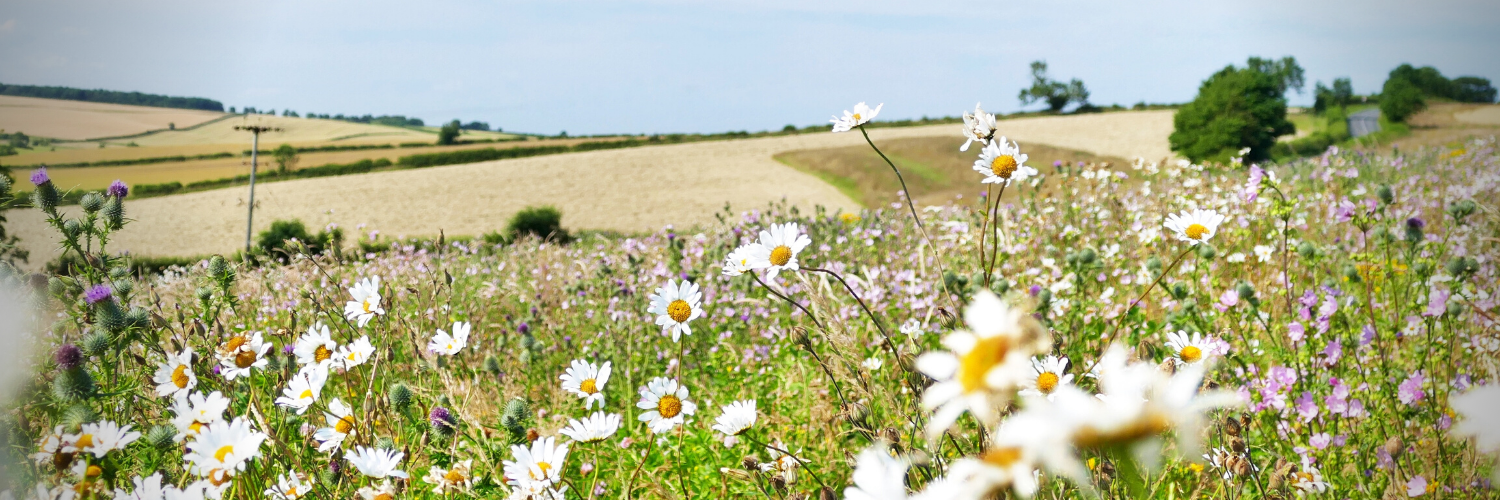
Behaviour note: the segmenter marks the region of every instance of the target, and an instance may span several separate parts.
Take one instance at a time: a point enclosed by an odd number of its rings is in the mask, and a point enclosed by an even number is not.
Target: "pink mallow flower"
[[[1424,378],[1420,371],[1412,375],[1399,385],[1398,399],[1402,404],[1411,405],[1420,401],[1426,396],[1422,389]]]
[[[1421,496],[1427,493],[1428,482],[1423,476],[1419,475],[1414,477],[1405,484],[1407,496],[1412,498]]]
[[[1434,317],[1443,315],[1447,309],[1447,302],[1450,295],[1448,291],[1438,287],[1434,287],[1430,292],[1428,300],[1428,305],[1426,309],[1422,314],[1423,316]]]

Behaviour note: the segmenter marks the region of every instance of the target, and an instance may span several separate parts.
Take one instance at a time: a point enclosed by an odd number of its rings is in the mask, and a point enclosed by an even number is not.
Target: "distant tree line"
[[[219,101],[195,97],[181,97],[135,92],[126,92],[97,89],[91,90],[67,87],[53,86],[12,85],[0,84],[0,95],[57,99],[131,105],[157,107],[214,111],[224,112],[224,106]]]
[[[1389,120],[1402,122],[1412,115],[1426,108],[1426,99],[1432,98],[1474,103],[1494,103],[1498,93],[1487,78],[1467,76],[1450,79],[1444,76],[1435,68],[1428,66],[1417,68],[1409,64],[1403,64],[1391,71],[1380,95],[1380,106],[1382,114]]]

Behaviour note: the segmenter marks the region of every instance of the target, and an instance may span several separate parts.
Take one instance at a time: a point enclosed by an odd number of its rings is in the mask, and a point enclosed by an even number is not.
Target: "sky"
[[[0,13],[0,83],[109,89],[212,98],[229,106],[322,113],[407,115],[435,123],[452,119],[484,121],[509,131],[582,134],[753,131],[821,123],[859,101],[884,104],[881,120],[957,115],[982,101],[990,111],[1022,111],[1017,93],[1029,84],[1029,62],[1046,59],[1054,80],[1083,79],[1097,105],[1190,101],[1203,79],[1228,64],[1243,64],[1248,56],[1295,56],[1306,70],[1308,92],[1287,94],[1293,104],[1310,104],[1313,82],[1348,76],[1359,93],[1377,92],[1390,69],[1402,63],[1435,66],[1447,76],[1476,75],[1500,81],[1500,3],[1492,0],[1351,0],[1163,1],[1073,0],[997,2],[966,1],[650,0],[449,1],[323,0],[240,2],[165,0],[8,0]]]

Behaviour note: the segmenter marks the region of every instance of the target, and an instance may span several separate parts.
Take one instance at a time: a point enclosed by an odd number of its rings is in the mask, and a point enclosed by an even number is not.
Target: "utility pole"
[[[247,226],[244,258],[248,260],[252,246],[253,222],[253,214],[255,206],[254,198],[258,151],[258,139],[260,134],[264,132],[281,131],[280,128],[258,125],[243,125],[234,127],[234,130],[247,131],[253,134],[251,155],[252,159],[249,183],[249,204],[247,219]]]

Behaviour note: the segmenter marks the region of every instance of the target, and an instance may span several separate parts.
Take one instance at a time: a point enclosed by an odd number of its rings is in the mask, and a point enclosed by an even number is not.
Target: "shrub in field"
[[[1059,112],[1072,102],[1087,107],[1089,94],[1081,79],[1073,79],[1067,83],[1051,80],[1047,77],[1047,63],[1043,61],[1035,61],[1030,64],[1033,80],[1032,86],[1020,92],[1019,98],[1023,105],[1039,101],[1045,102],[1051,112]]]
[[[273,151],[273,157],[277,167],[277,173],[284,174],[294,170],[299,158],[297,149],[288,144],[283,144]]]
[[[337,251],[342,242],[342,229],[336,228],[320,231],[316,234],[310,234],[302,222],[295,220],[275,220],[268,229],[258,235],[257,249],[278,260],[285,262],[294,254],[304,252],[316,255],[328,250]]]
[[[1380,100],[1380,107],[1383,117],[1394,122],[1405,122],[1407,118],[1426,108],[1426,101],[1420,87],[1405,78],[1388,78],[1383,87]]]
[[[1278,137],[1295,132],[1295,128],[1286,118],[1286,101],[1283,95],[1287,87],[1286,76],[1263,72],[1254,68],[1237,68],[1229,66],[1214,74],[1202,84],[1195,99],[1182,107],[1174,116],[1174,132],[1168,137],[1172,150],[1194,161],[1214,160],[1227,161],[1238,149],[1249,148],[1248,161],[1259,161],[1267,158]]]
[[[551,206],[526,207],[514,215],[507,224],[505,233],[510,241],[526,236],[533,236],[538,238],[562,242],[569,241],[569,236],[566,230],[561,226],[562,212],[555,207]]]
[[[42,351],[29,387],[0,420],[19,466],[8,488],[46,498],[816,498],[1300,498],[1492,497],[1500,411],[1496,220],[1480,202],[1500,194],[1499,153],[1492,139],[1396,153],[1334,151],[1288,164],[1222,169],[1195,163],[1091,165],[1045,173],[1027,164],[1025,146],[1003,140],[1005,124],[978,109],[964,117],[982,202],[916,207],[913,201],[848,215],[775,206],[724,214],[712,226],[616,236],[591,234],[566,246],[527,237],[501,248],[471,239],[382,239],[388,249],[350,261],[305,252],[258,268],[218,258],[136,281],[106,243],[127,220],[116,195],[89,192],[77,212],[56,211],[57,191],[43,171],[33,175],[33,198],[74,263],[70,275],[46,277],[44,323],[25,342]],[[879,109],[860,104],[834,121],[832,130],[861,133]]]
[[[442,145],[450,145],[455,143],[461,132],[462,126],[458,120],[454,120],[444,124],[440,129],[437,144]]]

